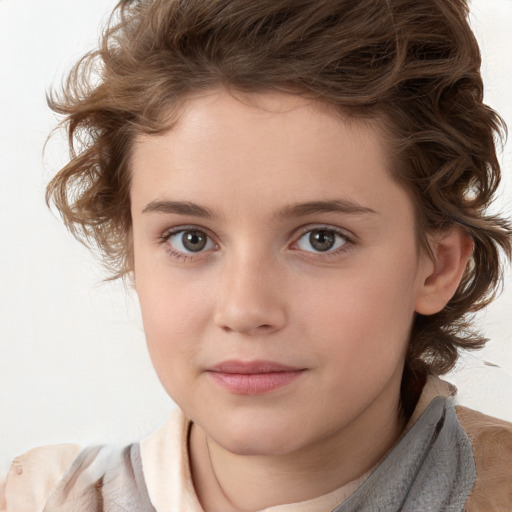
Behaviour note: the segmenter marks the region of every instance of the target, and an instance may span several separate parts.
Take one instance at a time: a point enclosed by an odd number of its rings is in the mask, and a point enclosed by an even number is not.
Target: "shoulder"
[[[82,450],[81,446],[74,444],[60,444],[35,448],[14,459],[5,480],[1,485],[1,491],[0,511],[5,512],[37,512],[42,511],[49,496],[73,461]]]
[[[12,465],[5,484],[5,494],[0,508],[0,512],[42,512],[46,510],[57,510],[77,512],[97,510],[128,510],[134,509],[155,512],[148,495],[142,468],[139,442],[124,446],[106,445],[88,446],[82,449],[79,445],[60,445],[37,448],[15,459]]]
[[[485,512],[508,510],[512,509],[512,423],[496,418],[491,417],[463,406],[457,406],[456,411],[461,426],[471,442],[477,475],[475,485],[467,505],[467,512],[487,511]]]
[[[486,415],[463,406],[457,406],[456,410],[459,421],[463,429],[468,436],[472,444],[475,459],[487,468],[494,471],[501,470],[505,471],[511,479],[512,471],[512,423]],[[512,479],[510,483],[512,486]]]

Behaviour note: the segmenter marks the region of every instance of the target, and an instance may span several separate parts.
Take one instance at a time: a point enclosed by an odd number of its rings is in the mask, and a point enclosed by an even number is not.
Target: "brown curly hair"
[[[259,92],[269,90],[293,90],[321,100],[354,118],[379,119],[387,128],[394,176],[409,192],[415,204],[419,238],[426,245],[426,233],[459,225],[474,240],[474,252],[455,295],[440,313],[415,318],[406,368],[406,374],[445,373],[455,364],[458,348],[480,348],[486,340],[472,329],[470,315],[490,303],[501,281],[500,249],[511,258],[511,224],[503,218],[486,214],[501,179],[495,144],[506,128],[500,117],[483,102],[479,47],[467,21],[468,9],[464,0],[209,0],[126,0],[119,2],[104,33],[99,49],[84,56],[72,70],[60,95],[49,94],[49,105],[65,117],[72,159],[47,186],[47,202],[54,201],[70,231],[84,243],[98,247],[114,278],[125,275],[131,269],[130,150],[134,138],[141,133],[161,133],[171,127],[168,114],[181,105],[189,95],[222,86],[234,92]]]

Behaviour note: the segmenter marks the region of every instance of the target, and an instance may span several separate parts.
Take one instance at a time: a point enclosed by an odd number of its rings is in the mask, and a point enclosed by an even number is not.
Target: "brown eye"
[[[188,250],[192,252],[198,252],[204,249],[207,243],[207,235],[203,232],[195,230],[193,231],[185,231],[182,235],[182,243],[184,247]]]
[[[315,230],[310,232],[309,239],[310,245],[318,251],[322,252],[330,250],[335,245],[336,239],[335,234],[329,231],[325,230]]]
[[[326,252],[335,250],[345,245],[348,240],[342,233],[332,229],[318,228],[319,229],[314,229],[307,232],[298,240],[297,247],[302,250],[309,252]]]
[[[210,249],[215,246],[204,231],[196,229],[188,229],[186,230],[180,230],[170,234],[167,238],[167,243],[176,251],[184,253],[198,253],[206,249]]]

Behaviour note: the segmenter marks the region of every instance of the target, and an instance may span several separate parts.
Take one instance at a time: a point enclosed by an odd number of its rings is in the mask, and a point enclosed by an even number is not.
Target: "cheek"
[[[394,362],[402,357],[408,341],[414,314],[415,280],[416,275],[414,266],[397,268],[389,265],[381,267],[364,266],[364,271],[359,272],[352,270],[334,280],[326,281],[317,293],[296,290],[296,295],[302,298],[302,305],[296,317],[309,319],[303,328],[308,330],[308,338],[316,340],[317,347],[324,353],[329,353],[345,367],[366,366],[370,369],[385,361]]]
[[[137,289],[148,350],[155,369],[162,383],[171,396],[176,385],[186,377],[182,374],[190,362],[194,360],[199,347],[194,341],[201,338],[209,315],[209,298],[203,293],[199,293],[195,286],[186,286],[166,279],[146,278],[137,282]]]
[[[176,270],[170,267],[165,254],[158,254],[154,255],[149,251],[139,251],[139,257],[136,261],[135,274],[136,289],[141,307],[142,317],[148,343],[152,344],[164,341],[169,344],[174,344],[174,340],[193,335],[195,329],[199,328],[201,323],[201,317],[209,300],[207,292],[209,288],[208,283],[203,282],[201,276],[192,279],[190,272]]]

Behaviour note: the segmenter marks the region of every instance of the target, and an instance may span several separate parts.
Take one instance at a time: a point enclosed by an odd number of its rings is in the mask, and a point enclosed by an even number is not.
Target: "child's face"
[[[294,95],[267,93],[257,99],[265,110],[247,105],[220,91],[190,100],[178,124],[164,136],[141,136],[133,151],[132,203],[135,283],[140,300],[148,346],[157,374],[168,393],[194,422],[223,447],[237,453],[268,454],[289,453],[370,425],[396,418],[401,375],[415,308],[430,261],[417,247],[412,203],[407,193],[390,177],[383,140],[377,131],[353,122],[343,122],[324,107]]]

